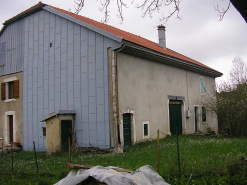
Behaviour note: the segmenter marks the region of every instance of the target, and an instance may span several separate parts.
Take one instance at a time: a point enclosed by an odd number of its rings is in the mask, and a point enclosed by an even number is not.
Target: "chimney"
[[[165,33],[165,29],[166,27],[162,25],[159,25],[158,28],[158,32],[159,42],[159,46],[164,49],[166,49],[166,42]]]

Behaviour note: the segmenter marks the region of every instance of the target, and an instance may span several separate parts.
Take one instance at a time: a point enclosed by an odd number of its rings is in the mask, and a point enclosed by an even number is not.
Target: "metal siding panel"
[[[83,56],[85,57],[81,57],[81,72],[83,73],[87,73],[88,71],[88,65],[87,60],[87,56]]]
[[[102,122],[104,122],[104,113],[105,115],[104,109],[104,105],[97,105],[97,123]]]
[[[103,70],[99,70],[97,71],[96,72],[96,87],[103,87],[104,85],[104,79]]]
[[[81,89],[83,90],[84,89],[88,89],[88,85],[89,81],[88,80],[88,74],[86,73],[81,73]]]
[[[97,147],[97,135],[96,131],[90,131],[90,144],[93,146]]]
[[[61,41],[61,53],[66,53],[67,51],[67,38],[65,37],[66,38],[62,38]]]
[[[61,46],[61,41],[60,37],[61,37],[60,33],[57,33],[55,36],[55,48],[60,48]],[[60,54],[60,53],[59,52],[59,54]]]
[[[98,143],[99,141],[103,141],[104,142],[100,142],[104,145],[105,137],[105,132],[104,123],[100,122],[98,122],[97,125],[97,133]]]
[[[95,63],[89,63],[89,80],[94,80],[95,78]]]
[[[89,97],[89,113],[91,114],[92,113],[96,114],[96,98],[94,97]],[[90,119],[89,121],[91,122]]]
[[[80,82],[74,82],[74,98],[80,98],[81,93],[80,90]],[[76,108],[76,110],[77,110],[77,109]]]
[[[67,67],[67,53],[62,53],[61,56],[61,69],[63,69]],[[65,72],[65,74],[66,74],[66,73]]]
[[[95,97],[96,95],[96,89],[95,84],[95,80],[89,80],[89,96],[91,97]]]
[[[74,35],[74,50],[79,50],[80,48],[80,35],[78,34],[79,35]]]
[[[60,78],[60,71],[61,71],[60,67],[60,63],[58,62],[56,62],[55,65],[55,78]],[[59,82],[60,84],[60,81]]]
[[[67,75],[73,75],[73,60],[68,60],[67,71]]]
[[[73,60],[73,56],[74,52],[73,48],[73,44],[69,45],[68,46],[68,60]]]
[[[104,62],[103,57],[103,53],[97,53],[96,56],[96,70],[98,70],[102,69],[103,71],[104,67]]]
[[[55,110],[59,110],[61,105],[60,104],[60,100],[61,96],[60,98],[60,92],[56,93],[55,94]]]
[[[68,75],[70,76],[67,76],[68,90],[69,91],[73,91],[73,75]]]
[[[87,56],[88,52],[88,44],[87,46],[88,42],[87,40],[83,40],[82,42],[81,40],[81,56]]]
[[[89,100],[88,90],[87,89],[85,90],[81,90],[81,105],[84,106],[88,106]]]
[[[104,94],[104,88],[102,87],[98,88],[97,89],[97,105],[101,105],[104,104],[105,97]]]
[[[69,30],[68,31],[68,42],[69,46],[71,44],[73,44],[73,35],[74,37],[73,33],[73,29]]]
[[[61,99],[67,99],[67,89],[66,84],[63,84],[62,82],[61,87]]]
[[[96,59],[95,54],[96,54],[95,51],[95,46],[90,46],[92,47],[88,47],[88,62],[91,63],[95,63],[95,57]]]
[[[56,48],[55,51],[55,62],[60,64],[61,59],[60,48]],[[61,67],[57,68],[60,69],[60,68]]]
[[[56,27],[55,26],[55,15],[52,13],[50,13],[50,18],[49,16],[50,20],[50,28]]]
[[[95,126],[97,125],[96,122],[96,114],[89,114],[89,120],[94,120],[91,122],[89,121],[89,130],[92,131],[96,131],[97,127]]]
[[[83,127],[82,132],[82,140],[86,140],[87,143],[89,139],[89,123],[87,122],[83,123],[82,124],[82,129]]]
[[[76,82],[80,82],[80,77],[81,79],[80,72],[80,66],[74,66],[74,81]]]
[[[73,109],[74,105],[74,101],[73,103],[74,99],[73,91],[69,91],[68,94],[68,109]]]
[[[57,78],[55,78],[55,93],[60,93],[61,89],[60,90],[61,86],[60,79],[59,77]]]
[[[82,122],[84,123],[88,123],[86,125],[88,124],[89,119],[89,115],[88,106],[82,106],[81,110],[82,108]],[[86,124],[82,124],[84,125]],[[83,127],[84,129],[84,126]]]

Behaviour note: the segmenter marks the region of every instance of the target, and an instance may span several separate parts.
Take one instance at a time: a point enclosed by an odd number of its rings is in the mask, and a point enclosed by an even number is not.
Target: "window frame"
[[[144,121],[146,122],[142,122],[142,127],[143,135],[143,139],[147,139],[150,138],[150,125],[149,121]],[[148,129],[147,127],[148,135],[145,135],[144,129],[144,125],[147,125]]]
[[[3,83],[2,84],[4,83],[5,85],[5,99],[1,99],[5,102],[9,102],[14,101],[19,98],[20,91],[19,91],[19,80],[15,77],[9,77],[11,78],[4,79]],[[13,82],[13,97],[9,98],[10,96],[9,88],[10,83],[12,84]],[[19,94],[17,96],[15,91],[19,92],[17,93]],[[17,86],[14,84],[17,83]],[[18,90],[16,90],[17,88]]]
[[[205,78],[200,76],[199,78],[199,82],[200,90],[201,95],[205,95],[206,91],[206,87]],[[202,83],[201,78],[203,81],[203,89],[202,87]]]

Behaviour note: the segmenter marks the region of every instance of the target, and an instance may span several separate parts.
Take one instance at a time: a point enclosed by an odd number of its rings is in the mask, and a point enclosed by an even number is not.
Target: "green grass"
[[[247,158],[247,138],[232,138],[213,136],[204,137],[191,135],[181,135],[179,139],[181,175],[179,178],[178,169],[178,163],[176,137],[168,137],[160,140],[160,175],[168,182],[174,184],[186,184],[192,172],[193,166],[195,165],[193,176],[189,183],[193,184],[231,184],[241,180],[238,184],[247,184],[246,170],[236,168],[236,164],[240,163],[240,158]],[[53,184],[68,174],[69,170],[65,164],[69,161],[68,154],[55,154],[50,158],[42,159],[41,156],[45,153],[37,153],[38,158],[39,170],[41,177],[37,176],[34,156],[34,152],[21,152],[14,154],[14,176],[9,175],[11,172],[11,155],[0,156],[0,184]],[[87,165],[116,166],[127,169],[135,170],[144,165],[150,165],[157,170],[157,141],[153,140],[140,143],[128,149],[122,154],[97,154],[93,155],[89,154],[72,153],[72,163]]]

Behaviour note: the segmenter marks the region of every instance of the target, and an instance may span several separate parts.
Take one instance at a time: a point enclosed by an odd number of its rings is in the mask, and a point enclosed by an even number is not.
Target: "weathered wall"
[[[215,84],[214,78],[205,76],[181,69],[162,64],[125,54],[120,53],[117,55],[118,67],[118,82],[119,104],[119,111],[126,110],[126,109],[135,110],[136,137],[137,141],[143,139],[142,122],[146,121],[150,121],[150,130],[152,137],[156,137],[158,135],[154,134],[159,129],[166,134],[169,132],[168,107],[168,95],[185,97],[184,109],[190,109],[192,113],[190,118],[185,118],[184,110],[182,115],[184,120],[183,131],[185,133],[194,133],[194,105],[199,105],[201,114],[201,100],[205,95],[201,95],[200,90],[200,84],[199,77],[201,76],[205,78],[205,88],[208,93]],[[207,123],[211,126],[217,128],[217,120],[209,114],[207,114]],[[204,131],[204,129],[201,120],[199,130]]]
[[[16,126],[14,135],[15,135],[14,141],[16,142],[20,142],[22,146],[23,142],[23,118],[23,113],[22,109],[23,103],[22,95],[23,90],[22,86],[23,78],[23,73],[21,72],[19,73],[12,74],[10,75],[0,76],[0,84],[4,82],[4,79],[7,79],[12,77],[16,77],[19,81],[19,98],[14,101],[6,102],[5,102],[2,100],[0,100],[0,138],[4,138],[4,130],[5,126],[4,126],[6,119],[6,117],[5,112],[12,111],[14,111],[15,115],[14,116],[15,122],[15,126]],[[1,88],[0,90],[1,92]]]
[[[23,123],[24,145],[24,150],[28,150],[34,140],[38,145],[38,150],[45,150],[46,146],[46,141],[42,134],[42,128],[46,123],[39,123],[43,117],[57,110],[76,110],[75,122],[76,138],[78,146],[88,146],[89,143],[94,146],[105,147],[110,147],[109,106],[108,69],[107,52],[107,48],[118,45],[115,41],[111,40],[104,36],[45,10],[42,10],[24,18],[24,29],[25,33],[24,44],[25,56],[24,54],[23,89]]]
[[[61,138],[60,133],[61,135],[60,122],[59,117],[52,117],[52,118],[47,120],[46,123],[46,148],[47,152],[53,152],[60,149],[61,145]]]

